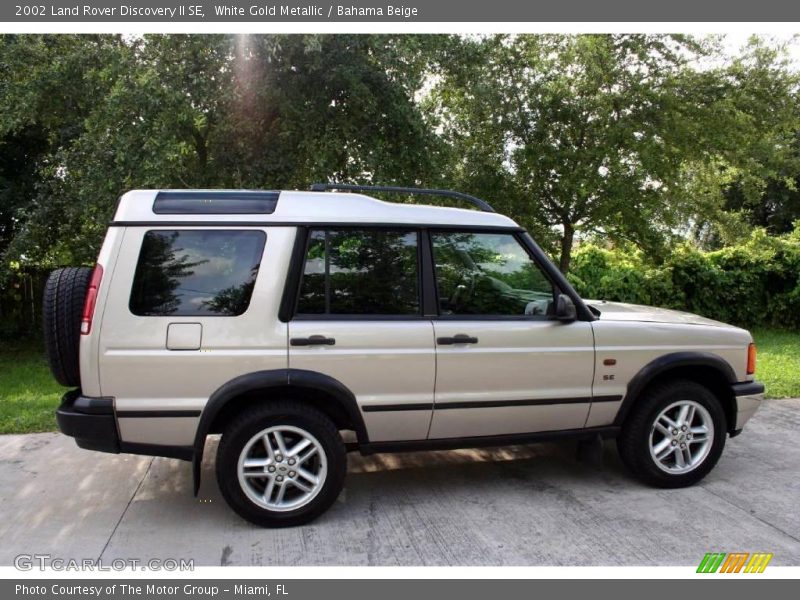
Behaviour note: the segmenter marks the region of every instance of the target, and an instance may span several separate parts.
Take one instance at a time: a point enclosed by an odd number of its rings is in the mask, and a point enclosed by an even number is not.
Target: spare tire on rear
[[[67,267],[55,270],[49,276],[45,285],[43,300],[43,321],[45,345],[50,368],[54,378],[63,386],[80,387],[79,348],[83,308],[93,269],[86,267]]]

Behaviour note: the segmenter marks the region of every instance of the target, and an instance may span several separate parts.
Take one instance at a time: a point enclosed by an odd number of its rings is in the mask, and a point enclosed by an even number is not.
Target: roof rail
[[[332,190],[362,192],[382,192],[399,193],[415,195],[427,195],[448,197],[465,201],[470,203],[479,208],[480,211],[492,213],[496,212],[489,203],[479,198],[470,195],[455,191],[440,189],[434,189],[407,187],[387,186],[375,186],[329,183],[316,183],[310,186],[310,191],[321,192]]]

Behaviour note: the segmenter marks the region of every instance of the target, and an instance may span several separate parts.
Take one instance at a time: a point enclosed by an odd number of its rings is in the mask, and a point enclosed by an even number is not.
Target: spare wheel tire
[[[86,267],[65,267],[53,271],[46,281],[43,299],[43,321],[45,345],[50,368],[54,377],[62,386],[80,387],[79,348],[83,308],[93,269]]]

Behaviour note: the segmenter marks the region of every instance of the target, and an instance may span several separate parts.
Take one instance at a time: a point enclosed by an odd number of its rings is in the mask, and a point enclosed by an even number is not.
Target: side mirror
[[[576,320],[577,316],[576,308],[570,297],[564,294],[559,294],[556,299],[554,319],[564,322],[571,322]]]

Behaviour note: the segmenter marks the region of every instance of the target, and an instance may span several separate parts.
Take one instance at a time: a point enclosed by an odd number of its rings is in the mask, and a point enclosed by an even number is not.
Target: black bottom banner
[[[618,598],[621,593],[626,598],[645,598],[649,600],[673,600],[677,597],[693,597],[698,594],[711,593],[730,599],[749,598],[767,593],[770,599],[796,598],[797,582],[793,580],[716,577],[712,575],[707,578],[668,580],[634,579],[626,580],[545,580],[539,579],[509,580],[406,579],[402,580],[381,579],[285,580],[270,579],[234,580],[170,580],[166,579],[138,580],[71,579],[3,580],[0,584],[0,598],[42,600],[85,600],[97,598],[104,600],[161,600],[240,600],[251,598],[282,600],[418,600],[426,599],[489,600],[530,600],[542,598]]]

